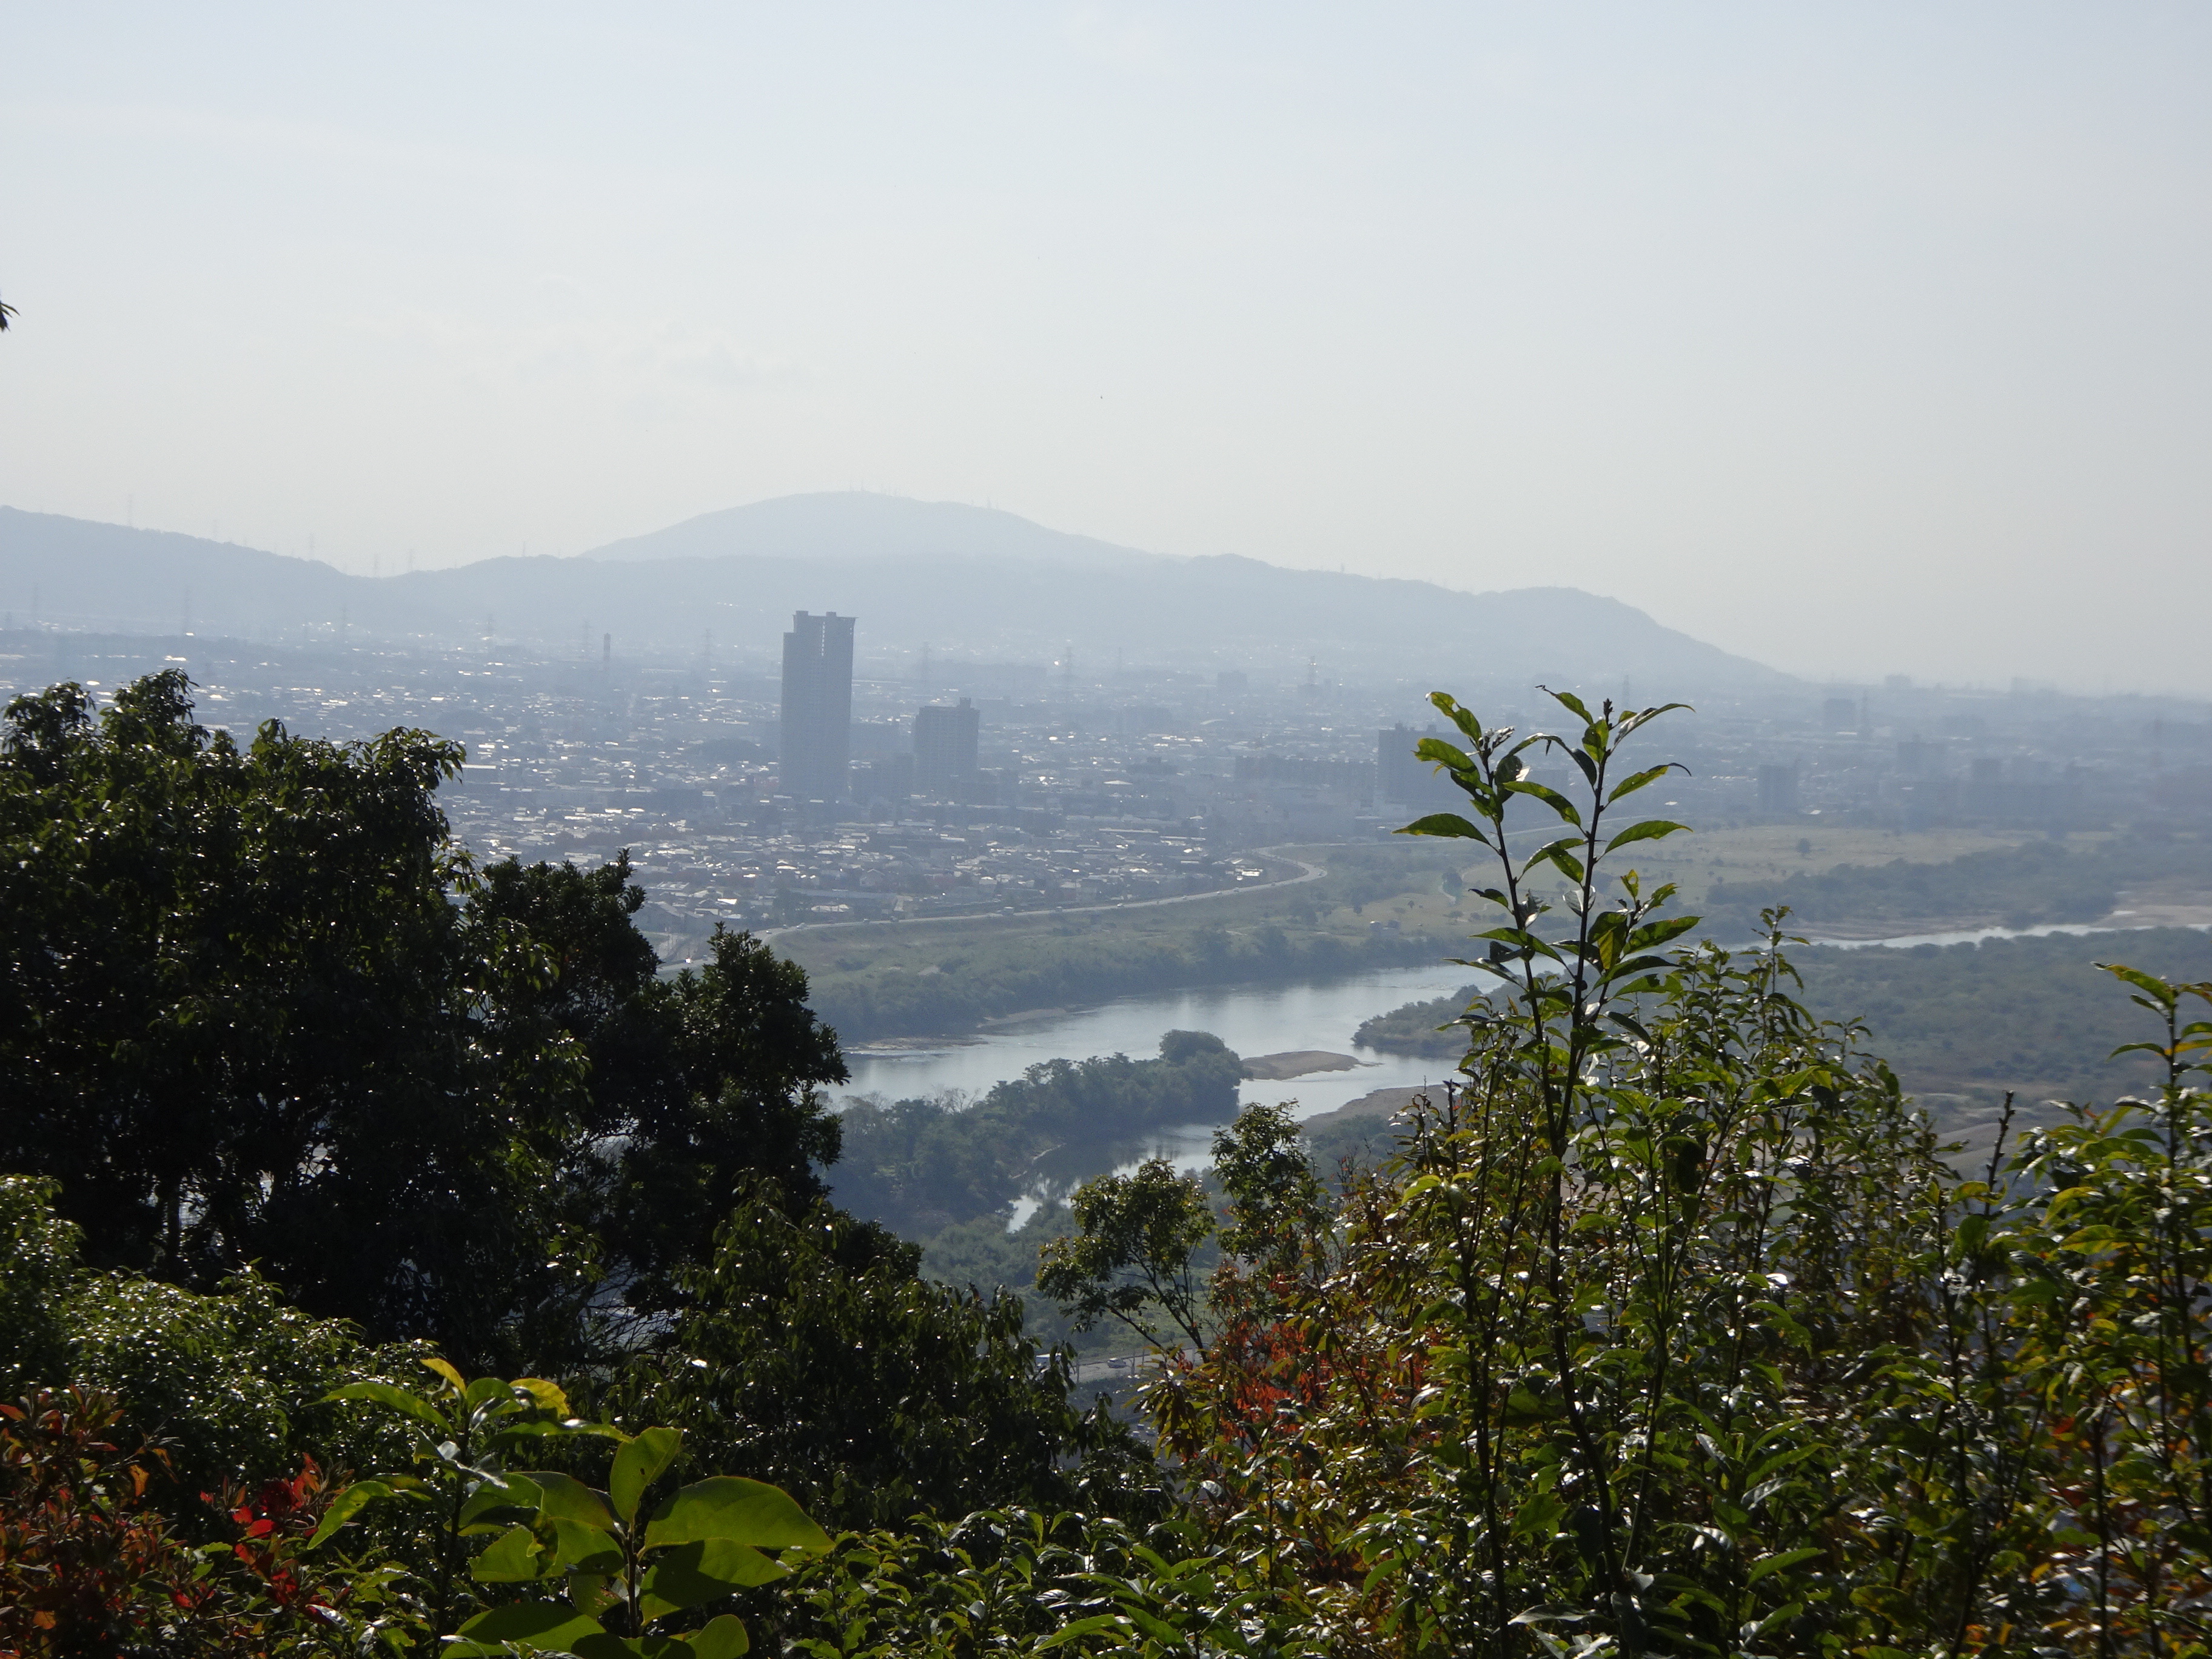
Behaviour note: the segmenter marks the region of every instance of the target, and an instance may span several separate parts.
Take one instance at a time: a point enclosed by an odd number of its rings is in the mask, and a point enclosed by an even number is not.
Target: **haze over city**
[[[1,68],[0,292],[21,313],[0,356],[0,504],[318,557],[359,576],[594,547],[767,497],[851,488],[1009,509],[1050,527],[1145,550],[1426,580],[1473,593],[1557,584],[1625,601],[1698,641],[1810,678],[2206,692],[2207,529],[2207,15],[2195,7],[1403,9],[1355,19],[1320,9],[1075,6],[597,13],[567,8],[192,12],[125,5],[18,13]]]
[[[1228,1659],[2212,1655],[2212,9],[2199,4],[94,4],[9,9],[0,46],[0,1655]]]

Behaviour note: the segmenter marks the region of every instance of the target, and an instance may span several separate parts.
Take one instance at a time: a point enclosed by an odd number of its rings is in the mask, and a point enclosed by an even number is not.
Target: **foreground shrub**
[[[163,1446],[158,1469],[188,1500],[230,1483],[256,1484],[296,1472],[308,1454],[335,1468],[374,1462],[390,1454],[387,1434],[358,1410],[328,1399],[341,1385],[410,1365],[405,1349],[370,1347],[343,1322],[316,1320],[284,1303],[270,1283],[248,1272],[209,1295],[129,1273],[86,1271],[78,1264],[78,1232],[53,1212],[52,1182],[0,1175],[0,1372],[15,1388],[80,1386],[112,1398],[130,1432]],[[179,1523],[198,1525],[188,1511]]]
[[[300,1546],[313,1526],[322,1484],[312,1465],[294,1479],[234,1496],[227,1515],[234,1541],[195,1548],[151,1504],[149,1492],[169,1483],[167,1450],[132,1435],[112,1397],[73,1390],[40,1393],[0,1409],[0,1652],[50,1659],[107,1659],[107,1656],[218,1656],[237,1659],[374,1645],[376,1627],[357,1618],[376,1598],[373,1575],[365,1587],[328,1583],[301,1565]]]
[[[1067,1354],[1044,1352],[1025,1334],[1019,1297],[953,1290],[918,1275],[919,1249],[820,1202],[793,1218],[781,1194],[762,1182],[725,1224],[714,1264],[685,1278],[686,1306],[660,1349],[639,1359],[609,1401],[617,1420],[682,1427],[696,1467],[749,1474],[786,1488],[812,1513],[833,1527],[897,1526],[923,1510],[945,1516],[1013,1504],[1057,1508],[1075,1500],[1080,1461],[1092,1480],[1108,1484],[1148,1462],[1110,1419],[1085,1419],[1073,1408]]]

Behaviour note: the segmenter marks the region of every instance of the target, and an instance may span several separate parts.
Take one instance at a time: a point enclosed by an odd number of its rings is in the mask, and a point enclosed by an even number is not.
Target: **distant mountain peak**
[[[1084,568],[1170,558],[1046,526],[1006,510],[955,501],[933,501],[863,490],[799,493],[704,514],[672,526],[587,550],[583,558],[630,561],[678,558],[777,557],[845,561],[937,556],[1002,557]]]

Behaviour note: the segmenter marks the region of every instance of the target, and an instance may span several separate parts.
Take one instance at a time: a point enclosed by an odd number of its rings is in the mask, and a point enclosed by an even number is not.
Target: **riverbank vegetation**
[[[2212,985],[2115,967],[2145,1045],[2136,1097],[2000,1132],[1966,1175],[1865,1036],[1808,1007],[1780,917],[1747,949],[1697,943],[1669,889],[1629,867],[1679,827],[1628,815],[1664,769],[1621,758],[1665,713],[1560,702],[1558,737],[1499,733],[1442,697],[1455,737],[1424,740],[1468,802],[1412,829],[1492,868],[1477,946],[1492,993],[1451,1081],[1397,1125],[1380,1163],[1325,1171],[1283,1113],[1254,1107],[1216,1138],[1210,1183],[1155,1160],[1079,1188],[1036,1278],[1073,1328],[1117,1323],[1155,1345],[1134,1404],[1147,1433],[1076,1406],[1069,1354],[1041,1347],[1013,1297],[922,1277],[915,1248],[833,1201],[843,1143],[819,1096],[842,1068],[797,967],[732,936],[707,974],[665,989],[634,939],[623,872],[468,866],[435,816],[435,740],[305,745],[273,729],[236,750],[192,726],[181,681],[164,676],[94,711],[66,690],[13,705],[0,748],[8,1098],[1,1205],[0,1601],[0,1649],[34,1656],[572,1653],[730,1659],[739,1654],[1373,1656],[2072,1655],[2203,1652],[2212,1595]],[[1115,1114],[1176,1109],[1235,1086],[1236,1057],[1182,1033],[1158,1058],[1046,1070],[991,1108],[1003,1152],[927,1114],[854,1136],[890,1202],[926,1152],[959,1174]],[[1587,781],[1570,795],[1528,777],[1539,745]]]
[[[1038,1063],[973,1100],[854,1101],[843,1114],[842,1156],[832,1180],[839,1202],[910,1237],[988,1216],[1004,1221],[1017,1200],[1073,1163],[1112,1162],[1116,1153],[1155,1129],[1190,1122],[1225,1121],[1236,1112],[1243,1062],[1211,1033],[1166,1032],[1156,1059],[1135,1060],[1119,1054]]]
[[[1865,938],[1996,927],[2015,929],[2099,921],[2119,908],[2125,895],[2148,895],[2175,886],[2203,903],[2212,884],[2212,843],[2199,836],[2162,834],[2154,838],[2125,835],[2027,842],[2016,847],[1975,852],[1936,865],[1896,858],[1876,864],[1842,864],[1823,870],[1803,870],[1759,881],[1718,879],[1707,890],[1702,906],[1706,930],[1712,937],[1739,940],[1755,937],[1762,909],[1787,907],[1796,924],[1816,937]]]
[[[1882,1054],[1946,1134],[1965,1138],[1975,1157],[1984,1152],[2008,1093],[2021,1121],[2054,1121],[2054,1102],[2155,1087],[2156,1063],[2145,1054],[2111,1056],[2136,1036],[2137,1012],[2097,964],[2117,955],[2162,977],[2185,983],[2212,980],[2212,934],[2192,929],[2167,928],[2088,935],[2058,934],[1905,949],[1796,947],[1790,958],[1802,979],[1802,1000],[1823,1018],[1863,1026],[1869,1044]],[[1468,1030],[1453,1024],[1484,988],[1472,984],[1458,994],[1406,1005],[1362,1024],[1355,1042],[1382,1051],[1445,1060],[1464,1053]]]

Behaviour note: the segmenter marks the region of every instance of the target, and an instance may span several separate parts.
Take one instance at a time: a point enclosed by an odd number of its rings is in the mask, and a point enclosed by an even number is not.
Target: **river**
[[[1448,1065],[1358,1049],[1352,1033],[1365,1019],[1406,1004],[1451,993],[1479,977],[1468,969],[1446,963],[1431,967],[1387,969],[1330,982],[1208,988],[1121,999],[1098,1006],[1007,1024],[980,1036],[916,1047],[856,1045],[846,1051],[853,1077],[848,1091],[897,1099],[957,1090],[975,1095],[1042,1060],[1122,1053],[1139,1059],[1153,1057],[1164,1032],[1176,1029],[1209,1031],[1244,1056],[1312,1048],[1348,1054],[1361,1063],[1357,1068],[1279,1081],[1246,1082],[1243,1103],[1297,1098],[1301,1117],[1333,1109],[1376,1088],[1418,1085],[1450,1074]]]
[[[1121,999],[1097,1006],[1008,1023],[975,1036],[898,1046],[858,1044],[846,1050],[852,1079],[844,1093],[898,1099],[956,1091],[975,1096],[1042,1060],[1122,1053],[1135,1058],[1152,1058],[1164,1031],[1177,1029],[1209,1031],[1245,1057],[1309,1048],[1348,1054],[1358,1062],[1355,1069],[1243,1084],[1239,1104],[1294,1102],[1300,1119],[1331,1111],[1376,1089],[1424,1085],[1452,1074],[1444,1062],[1378,1053],[1354,1047],[1351,1035],[1367,1018],[1455,991],[1480,978],[1472,969],[1441,963],[1434,966],[1385,969],[1328,982],[1205,988]],[[2066,923],[2019,930],[1998,927],[1860,941],[1814,941],[1847,949],[1962,944],[1990,939],[2124,930]],[[1184,1169],[1204,1166],[1215,1124],[1192,1123],[1155,1131],[1142,1151],[1166,1155]],[[1121,1167],[1129,1167],[1129,1149],[1123,1148]]]

